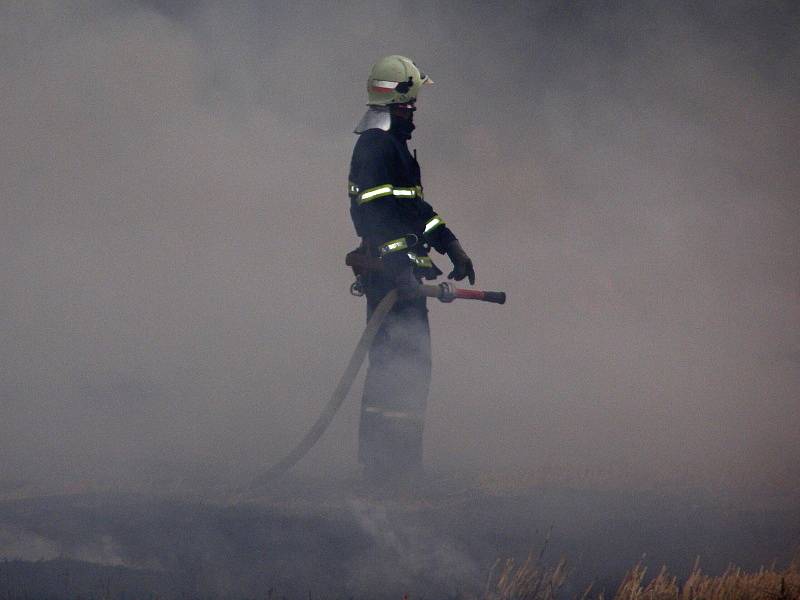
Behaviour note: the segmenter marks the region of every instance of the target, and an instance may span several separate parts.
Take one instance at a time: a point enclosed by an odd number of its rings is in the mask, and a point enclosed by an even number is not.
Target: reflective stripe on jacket
[[[408,149],[406,140],[380,129],[370,129],[361,134],[354,148],[349,173],[348,192],[350,199],[350,212],[357,234],[365,240],[370,247],[382,249],[380,253],[384,257],[391,254],[404,255],[415,264],[429,263],[427,246],[431,246],[441,253],[445,253],[447,246],[455,237],[443,220],[424,199],[419,165]],[[413,240],[415,235],[419,243],[409,245],[408,239]]]

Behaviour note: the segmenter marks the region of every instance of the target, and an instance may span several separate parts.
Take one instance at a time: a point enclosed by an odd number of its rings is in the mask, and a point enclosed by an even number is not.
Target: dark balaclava
[[[413,120],[416,107],[412,104],[397,104],[391,106],[390,115],[391,113],[391,126],[390,131],[402,139],[406,140],[411,139],[415,126]]]

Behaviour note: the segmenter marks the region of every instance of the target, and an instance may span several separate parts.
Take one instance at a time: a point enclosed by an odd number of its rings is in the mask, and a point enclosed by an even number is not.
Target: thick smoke
[[[644,3],[625,8],[596,3],[491,5],[455,3],[280,3],[16,2],[0,7],[0,250],[1,403],[0,476],[5,480],[156,482],[182,477],[200,481],[241,481],[276,459],[303,434],[330,393],[364,324],[362,301],[349,297],[343,256],[356,242],[347,211],[345,184],[354,126],[364,107],[364,82],[371,60],[388,53],[410,54],[437,82],[423,90],[415,135],[427,195],[475,260],[480,288],[507,290],[507,306],[433,305],[434,377],[426,431],[427,463],[435,470],[466,470],[595,485],[697,483],[800,489],[800,334],[797,140],[800,136],[800,20],[794,3]],[[357,402],[351,401],[301,469],[304,474],[351,473],[354,467]]]

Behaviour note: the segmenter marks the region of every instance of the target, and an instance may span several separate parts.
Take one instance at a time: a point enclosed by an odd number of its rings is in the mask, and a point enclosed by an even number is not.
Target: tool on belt
[[[375,337],[386,316],[398,300],[398,289],[393,289],[385,295],[373,312],[339,382],[327,404],[312,427],[290,453],[256,478],[250,487],[257,488],[282,475],[302,459],[321,437],[344,401]],[[420,284],[414,288],[415,292],[448,303],[456,299],[465,299],[504,304],[506,300],[506,292],[471,290],[456,288],[450,281],[437,284]],[[380,271],[385,268],[380,258],[371,256],[361,248],[347,254],[345,262],[348,266],[352,267],[356,276],[356,281],[351,287],[351,292],[355,295],[363,295],[363,277],[370,271]]]
[[[438,284],[420,284],[417,289],[420,294],[429,297],[436,298],[445,303],[449,303],[456,299],[464,299],[477,300],[494,303],[504,304],[506,300],[506,292],[473,290],[457,288],[450,282],[442,282]],[[356,279],[350,288],[351,294],[358,296],[364,296],[364,275],[371,271],[384,271],[384,263],[379,257],[371,256],[363,248],[359,248],[346,255],[345,264],[353,269]]]

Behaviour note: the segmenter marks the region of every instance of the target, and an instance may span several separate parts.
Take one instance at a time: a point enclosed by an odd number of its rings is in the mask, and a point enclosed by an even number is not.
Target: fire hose
[[[398,298],[398,291],[394,289],[387,293],[373,312],[348,363],[346,368],[328,402],[312,427],[295,447],[281,460],[255,478],[251,487],[259,487],[284,474],[302,459],[321,437],[328,427],[344,401],[375,337],[387,315],[394,306]],[[443,302],[448,303],[456,299],[469,299],[501,304],[505,304],[506,294],[502,292],[471,290],[456,288],[452,283],[444,282],[436,285],[422,284],[417,287],[417,293],[424,296],[436,298]]]

